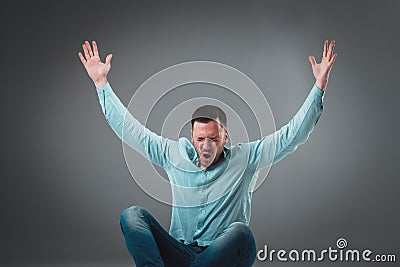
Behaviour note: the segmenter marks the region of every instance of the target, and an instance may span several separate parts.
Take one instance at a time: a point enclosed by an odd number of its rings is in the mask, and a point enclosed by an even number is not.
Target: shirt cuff
[[[311,91],[314,95],[319,96],[323,96],[325,92],[326,91],[320,90],[314,83],[314,85]]]
[[[98,95],[102,95],[107,96],[111,94],[112,90],[112,89],[109,83],[107,82],[106,84],[101,87],[97,89],[96,90],[98,94]]]

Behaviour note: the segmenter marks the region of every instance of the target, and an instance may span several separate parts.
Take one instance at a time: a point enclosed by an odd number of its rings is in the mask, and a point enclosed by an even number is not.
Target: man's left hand
[[[337,56],[337,54],[333,54],[333,50],[335,45],[335,41],[333,39],[330,43],[328,48],[328,41],[327,39],[324,43],[324,47],[323,54],[321,62],[317,64],[315,59],[314,56],[309,56],[309,60],[312,66],[312,70],[316,81],[315,85],[321,90],[325,90],[328,82],[329,74],[332,68],[334,62]]]

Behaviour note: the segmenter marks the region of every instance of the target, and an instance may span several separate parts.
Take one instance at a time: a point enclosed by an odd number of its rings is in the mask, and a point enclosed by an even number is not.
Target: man
[[[134,206],[122,211],[120,218],[121,228],[124,235],[127,247],[137,266],[252,266],[255,259],[256,249],[254,237],[248,225],[250,220],[251,187],[260,169],[277,162],[285,156],[294,151],[300,144],[304,143],[322,114],[322,97],[327,86],[329,74],[337,55],[333,53],[335,43],[325,40],[322,61],[318,65],[313,55],[309,58],[316,81],[303,105],[289,123],[270,135],[249,143],[226,147],[229,138],[225,113],[218,107],[207,105],[199,108],[192,114],[192,141],[185,138],[174,141],[164,138],[152,132],[141,124],[128,112],[113,91],[107,79],[112,55],[107,55],[105,63],[101,62],[96,42],[92,42],[93,49],[87,40],[83,45],[84,56],[80,51],[78,54],[88,74],[95,84],[103,112],[108,123],[121,139],[152,162],[164,168],[169,177],[174,198],[170,230],[166,232],[151,214],[141,207]],[[217,192],[218,197],[211,197]]]

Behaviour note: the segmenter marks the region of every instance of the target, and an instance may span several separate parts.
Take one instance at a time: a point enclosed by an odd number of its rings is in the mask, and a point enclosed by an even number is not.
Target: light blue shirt
[[[197,241],[199,246],[207,246],[225,229],[233,222],[241,222],[248,225],[250,221],[252,192],[259,171],[277,162],[290,153],[296,150],[299,145],[305,142],[322,114],[323,106],[323,92],[314,85],[302,106],[290,122],[275,132],[256,141],[238,144],[230,147],[225,147],[223,151],[223,158],[205,170],[201,170],[198,166],[198,158],[195,148],[187,138],[181,138],[175,141],[160,136],[146,128],[128,112],[126,108],[114,93],[109,83],[97,90],[102,110],[108,123],[120,139],[152,162],[164,168],[170,181],[173,197],[172,215],[169,233],[175,238],[187,244]]]

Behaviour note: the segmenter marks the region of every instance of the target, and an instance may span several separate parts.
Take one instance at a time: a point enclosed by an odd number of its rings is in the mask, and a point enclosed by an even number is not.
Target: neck
[[[202,165],[200,161],[199,162],[198,166],[202,171],[203,169],[203,171],[209,167],[210,167],[218,163],[223,157],[223,150],[221,153],[216,160],[215,160],[208,166]]]

